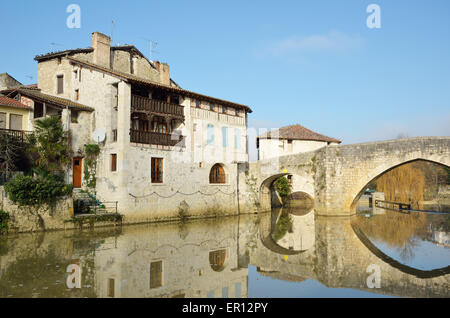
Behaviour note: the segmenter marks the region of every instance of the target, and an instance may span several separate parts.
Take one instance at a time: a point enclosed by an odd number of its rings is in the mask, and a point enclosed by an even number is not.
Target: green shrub
[[[282,214],[273,232],[272,237],[275,242],[277,242],[286,235],[287,232],[291,230],[292,226],[292,220],[289,214]]]
[[[280,177],[282,178],[277,179],[275,183],[276,189],[283,200],[284,201],[290,196],[292,192],[292,188],[290,183],[288,179],[284,177]]]
[[[9,214],[8,213],[3,211],[4,210],[0,210],[0,235],[8,232],[8,225],[10,218]]]
[[[21,206],[33,206],[43,204],[53,204],[60,198],[72,194],[72,185],[65,184],[59,177],[52,175],[48,175],[44,177],[33,178],[32,176],[17,176],[4,185],[11,201]]]

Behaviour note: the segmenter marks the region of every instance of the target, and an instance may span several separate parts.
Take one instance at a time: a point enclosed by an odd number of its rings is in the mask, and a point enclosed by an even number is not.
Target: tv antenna
[[[57,43],[54,42],[50,43],[51,49],[52,50],[53,50],[55,46],[62,46],[62,44]]]
[[[153,53],[160,53],[154,49],[158,46],[158,42],[145,38],[141,38],[144,40],[148,42],[149,42],[149,57],[150,61],[153,61]]]
[[[112,20],[111,23],[111,43],[114,43],[113,39],[115,24],[114,20]]]

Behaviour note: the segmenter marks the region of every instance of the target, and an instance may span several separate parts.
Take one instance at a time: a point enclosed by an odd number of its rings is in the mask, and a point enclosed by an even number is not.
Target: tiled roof
[[[17,108],[27,109],[27,110],[31,109],[29,106],[25,105],[18,101],[14,99],[5,96],[1,96],[0,94],[0,106],[5,106]]]
[[[58,107],[58,106],[62,108],[68,107],[72,109],[82,110],[87,111],[94,111],[93,108],[82,104],[71,101],[71,100],[43,93],[39,89],[33,88],[28,88],[23,87],[16,89],[12,90],[8,90],[10,93],[15,92],[19,93],[32,99],[35,99],[42,102],[47,102]]]
[[[81,53],[88,53],[93,52],[93,48],[80,48],[76,49],[73,49],[55,52],[53,52],[41,55],[36,56],[34,59],[39,62],[50,59],[67,55]]]
[[[333,138],[317,133],[302,126],[298,124],[295,125],[283,127],[277,130],[265,133],[258,137],[260,139],[268,139],[272,138],[279,139],[305,140],[314,141],[321,141],[328,142],[341,143],[341,141],[337,139]]]
[[[250,113],[253,111],[248,106],[228,101],[223,100],[205,95],[200,94],[176,87],[164,85],[156,82],[129,74],[121,72],[104,67],[85,61],[71,57],[66,57],[71,61],[78,64],[95,69],[100,71],[123,79],[133,83],[149,86],[155,87],[164,90],[204,100],[214,103],[231,106],[236,108],[243,109]]]

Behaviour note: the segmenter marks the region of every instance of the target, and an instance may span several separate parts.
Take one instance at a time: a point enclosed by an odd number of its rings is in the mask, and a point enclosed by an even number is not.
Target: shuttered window
[[[150,266],[150,287],[151,289],[161,287],[162,285],[162,261],[157,261],[159,262],[152,262]]]
[[[6,113],[0,113],[0,129],[6,129]]]
[[[108,297],[115,297],[115,280],[113,279],[108,279],[108,291],[107,293]]]
[[[152,183],[163,183],[163,159],[161,158],[152,158],[151,161],[151,177]]]
[[[57,78],[57,94],[63,94],[64,92],[64,79],[63,75],[58,75]]]
[[[117,154],[111,154],[111,171],[113,172],[117,171]]]
[[[208,124],[207,129],[207,145],[214,145],[214,126],[210,124]]]
[[[240,143],[241,137],[241,133],[239,129],[235,129],[235,148],[238,149],[241,147]]]
[[[10,129],[15,130],[22,130],[22,115],[10,114]]]
[[[223,143],[223,147],[228,147],[228,128],[226,127],[222,127],[222,131]]]

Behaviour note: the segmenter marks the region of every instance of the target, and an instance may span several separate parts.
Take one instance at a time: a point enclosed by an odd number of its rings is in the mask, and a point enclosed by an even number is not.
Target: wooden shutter
[[[151,175],[152,183],[163,183],[163,159],[159,158],[152,158],[151,165]]]
[[[157,288],[162,286],[162,261],[157,261],[159,262],[152,262],[150,266],[150,288]]]
[[[6,113],[0,113],[0,129],[6,129]]]
[[[22,115],[10,114],[10,129],[15,130],[22,130]]]
[[[59,94],[63,94],[64,90],[64,79],[63,75],[58,75],[57,78],[57,93]]]
[[[111,154],[111,171],[113,171],[113,172],[117,171],[117,154]]]

